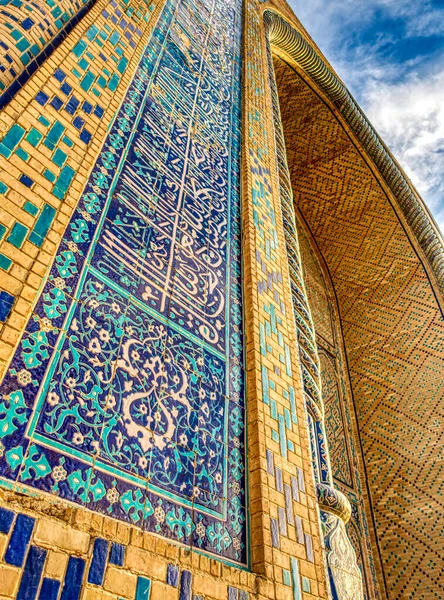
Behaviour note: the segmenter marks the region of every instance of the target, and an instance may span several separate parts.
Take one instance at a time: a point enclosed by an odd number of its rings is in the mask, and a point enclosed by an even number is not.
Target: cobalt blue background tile
[[[98,585],[102,585],[106,566],[109,548],[109,541],[100,538],[97,538],[94,542],[93,553],[88,574],[88,583]]]
[[[6,534],[8,534],[15,516],[15,513],[9,510],[2,508],[0,508],[0,532]]]
[[[79,600],[80,596],[83,576],[85,568],[85,560],[77,557],[70,557],[69,559],[63,587],[60,600]]]
[[[23,565],[31,536],[34,527],[35,519],[22,514],[18,514],[9,542],[5,555],[5,562],[12,565],[19,567]]]
[[[119,543],[113,542],[111,548],[109,560],[110,564],[113,564],[119,566],[123,566],[124,562],[125,554],[125,546]]]
[[[29,550],[26,562],[17,596],[17,600],[35,600],[39,586],[47,551],[36,546],[31,546]]]
[[[60,587],[60,581],[48,578],[43,578],[42,584],[39,596],[39,600],[57,600]]]

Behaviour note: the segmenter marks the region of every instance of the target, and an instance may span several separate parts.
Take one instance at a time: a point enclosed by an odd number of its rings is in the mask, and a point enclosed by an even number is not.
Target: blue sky
[[[411,179],[428,205],[441,229],[444,233],[444,0],[288,0],[296,14],[317,43]]]

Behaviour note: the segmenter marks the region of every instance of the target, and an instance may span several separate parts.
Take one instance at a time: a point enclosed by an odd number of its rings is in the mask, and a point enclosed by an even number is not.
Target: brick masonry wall
[[[78,509],[53,505],[2,494],[7,503],[0,507],[0,599],[81,600],[148,600],[248,600],[261,588],[254,574],[230,567],[185,548],[170,544],[165,540],[105,517]],[[46,515],[32,510],[33,503],[40,510],[45,509]]]
[[[91,168],[96,159],[108,127],[120,103],[161,8],[159,3],[134,0],[123,2],[99,0],[71,32],[68,37],[50,56],[14,98],[0,113],[0,269],[1,277],[0,314],[0,373],[3,373],[23,329],[73,210],[77,203]]]
[[[313,238],[329,272],[337,299],[351,382],[368,488],[362,487],[369,504],[368,521],[374,520],[375,527],[370,527],[376,566],[381,593],[394,600],[413,598],[441,598],[444,592],[442,577],[443,556],[438,531],[442,518],[440,486],[443,463],[436,444],[440,429],[439,407],[443,398],[442,357],[444,322],[442,315],[442,298],[434,293],[436,281],[426,272],[424,257],[415,237],[401,215],[396,201],[373,171],[371,162],[338,117],[333,106],[299,72],[278,58],[275,62],[288,160],[296,205]]]

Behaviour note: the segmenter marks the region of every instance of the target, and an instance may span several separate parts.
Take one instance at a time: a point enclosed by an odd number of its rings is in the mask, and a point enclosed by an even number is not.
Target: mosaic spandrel
[[[199,2],[167,2],[63,239],[48,278],[3,385],[1,411],[3,456],[0,463],[3,484],[33,487],[239,563],[246,563],[245,461],[239,179],[241,1],[203,0]]]

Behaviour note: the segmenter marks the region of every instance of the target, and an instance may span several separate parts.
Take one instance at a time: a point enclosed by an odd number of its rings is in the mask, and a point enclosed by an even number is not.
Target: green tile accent
[[[54,188],[53,192],[59,199],[63,198],[74,176],[75,172],[70,166],[66,165],[61,171]]]
[[[9,258],[2,254],[0,254],[0,268],[4,270],[8,270],[11,266],[12,264],[12,260]]]
[[[10,34],[13,39],[17,41],[18,41],[23,37],[21,33],[17,30],[15,29],[13,29]]]
[[[45,204],[41,213],[35,225],[34,230],[30,234],[28,239],[34,244],[40,247],[43,243],[44,239],[47,234],[56,213],[56,211],[53,207],[48,204]]]
[[[275,442],[279,442],[279,436],[277,431],[276,430],[272,430],[271,432],[272,440]]]
[[[293,600],[302,600],[302,593],[300,583],[299,567],[299,563],[297,559],[293,557],[290,558],[291,566],[291,572],[293,587]]]
[[[73,147],[74,143],[69,137],[65,136],[62,138],[62,142],[64,143],[69,147]]]
[[[35,147],[38,145],[41,140],[43,136],[43,134],[33,127],[25,138],[28,143]]]
[[[311,592],[311,588],[310,581],[308,578],[304,577],[302,577],[302,587],[303,591],[309,593]]]
[[[118,42],[121,36],[120,35],[118,32],[114,32],[111,36],[109,40],[113,45],[116,45]]]
[[[29,229],[20,223],[15,223],[6,241],[18,248],[20,248],[25,238],[28,233]]]
[[[288,586],[292,585],[291,584],[291,575],[289,570],[283,569],[282,573],[283,579],[283,583]]]
[[[50,125],[50,121],[43,116],[40,116],[38,119],[40,123],[41,123],[46,127],[48,127]]]
[[[116,89],[120,80],[120,78],[118,75],[114,74],[113,75],[108,83],[108,88],[112,91],[114,92]]]
[[[26,132],[20,125],[14,124],[6,135],[3,139],[0,145],[0,152],[7,158],[9,158],[13,152],[24,136]]]
[[[79,59],[78,65],[82,70],[86,70],[88,69],[90,65],[88,61],[84,58],[83,57],[80,61]]]
[[[107,81],[106,83],[106,79],[102,76],[99,76],[97,80],[97,84],[102,88],[105,88]]]
[[[59,141],[65,130],[65,128],[60,122],[56,121],[51,128],[44,142],[43,142],[45,146],[52,150],[54,149]]]
[[[117,70],[121,73],[123,73],[125,70],[128,64],[128,59],[126,58],[122,58],[117,66]]]
[[[86,42],[82,40],[80,40],[72,50],[72,51],[78,59],[79,58],[80,58],[84,51],[86,50],[87,46]]]
[[[99,32],[99,29],[94,25],[92,25],[88,31],[86,33],[86,37],[92,42],[96,36]]]
[[[24,150],[20,147],[16,149],[16,155],[19,156],[22,160],[27,161],[29,158],[29,154]]]
[[[52,183],[54,183],[56,179],[56,175],[49,170],[50,169],[45,169],[44,173],[43,171],[43,176]]]
[[[33,216],[35,216],[38,212],[39,208],[29,201],[27,201],[24,206],[24,210]]]
[[[1,194],[5,195],[8,189],[9,189],[7,185],[4,183],[0,181],[0,194]]]
[[[52,160],[57,166],[61,168],[65,162],[67,158],[67,154],[61,150],[57,149],[54,154],[52,158]]]
[[[16,47],[22,52],[26,51],[30,46],[30,43],[24,38],[23,38],[17,42]]]
[[[95,79],[95,75],[89,71],[85,74],[85,75],[80,84],[80,87],[85,91],[89,91]]]
[[[7,228],[2,224],[0,224],[0,240],[2,239],[7,230]]]

